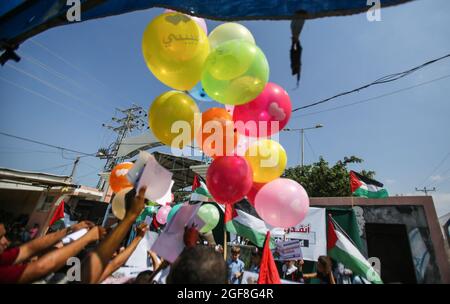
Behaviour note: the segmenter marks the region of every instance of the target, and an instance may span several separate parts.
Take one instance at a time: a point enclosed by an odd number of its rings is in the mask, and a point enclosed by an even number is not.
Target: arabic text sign
[[[326,255],[326,231],[325,208],[320,208],[310,207],[307,215],[301,223],[294,227],[288,229],[276,228],[272,229],[271,233],[277,242],[289,240],[298,240],[304,260],[317,261],[319,256]]]
[[[297,260],[302,259],[303,255],[302,254],[302,242],[299,240],[290,240],[288,241],[281,241],[277,242],[276,248],[273,251],[273,255],[275,260],[284,261],[293,260]]]

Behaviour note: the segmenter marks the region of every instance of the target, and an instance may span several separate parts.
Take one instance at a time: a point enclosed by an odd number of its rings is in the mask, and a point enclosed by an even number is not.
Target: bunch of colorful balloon
[[[149,124],[155,136],[163,143],[171,147],[182,148],[191,143],[194,137],[202,152],[214,159],[207,172],[207,186],[215,201],[222,204],[234,204],[246,196],[254,205],[261,218],[271,225],[279,227],[291,227],[299,223],[305,216],[309,206],[309,199],[303,187],[294,181],[280,178],[287,164],[287,157],[284,148],[270,137],[286,126],[290,118],[292,109],[289,96],[283,88],[273,83],[269,83],[269,65],[263,52],[256,44],[251,32],[245,27],[236,23],[225,23],[218,26],[208,36],[205,20],[171,11],[167,11],[149,23],[145,31],[142,44],[143,55],[149,69],[160,81],[176,90],[167,92],[156,98],[149,110]],[[215,101],[225,105],[225,108],[212,107],[201,114],[201,123],[195,119],[200,111],[194,99],[201,101]],[[187,128],[189,131],[187,136],[180,136]]]

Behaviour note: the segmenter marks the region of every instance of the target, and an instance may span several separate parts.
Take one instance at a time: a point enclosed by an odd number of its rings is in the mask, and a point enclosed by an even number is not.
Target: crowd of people
[[[23,226],[19,229],[20,243],[12,243],[8,238],[14,228],[0,221],[0,283],[106,283],[117,270],[123,266],[133,253],[149,228],[146,223],[134,224],[145,206],[144,199],[145,188],[141,188],[137,196],[130,196],[130,203],[125,218],[109,231],[88,221],[82,221],[69,227],[37,237],[39,226],[35,225],[27,231]],[[215,243],[212,234],[201,235],[196,227],[186,227],[184,235],[185,249],[174,263],[169,263],[152,251],[148,251],[148,257],[151,261],[152,269],[143,271],[134,278],[122,283],[149,284],[167,283],[172,284],[184,283],[199,284],[241,284],[244,271],[259,273],[262,254],[261,248],[253,247],[250,264],[246,266],[240,258],[240,246],[231,247],[229,258],[225,261],[223,257],[223,247]],[[303,260],[293,261],[285,261],[280,267],[280,278],[300,283],[305,283],[314,278],[325,284],[340,284],[351,283],[352,272],[339,265],[333,274],[331,259],[322,255],[317,262],[317,271],[313,273],[303,273]],[[81,262],[79,276],[70,275],[70,265],[66,261],[75,256]],[[80,238],[67,241],[67,236],[81,230],[85,232]],[[123,245],[132,228],[134,237],[127,245]]]

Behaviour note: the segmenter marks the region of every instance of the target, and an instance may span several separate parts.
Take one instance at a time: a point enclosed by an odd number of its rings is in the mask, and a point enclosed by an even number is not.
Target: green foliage
[[[321,157],[318,162],[303,167],[299,166],[289,168],[284,172],[283,177],[292,179],[300,183],[306,190],[310,197],[344,197],[351,196],[348,165],[362,163],[363,160],[355,156],[350,156],[336,162],[336,164],[330,167],[329,163]],[[359,173],[369,178],[373,178],[376,172],[363,170]]]

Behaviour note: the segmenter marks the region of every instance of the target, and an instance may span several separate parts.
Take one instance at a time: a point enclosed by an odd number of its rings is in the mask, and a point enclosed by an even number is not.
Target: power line
[[[428,176],[428,177],[424,179],[420,185],[421,186],[433,176],[437,171],[445,162],[450,156],[450,152],[448,152],[444,157],[437,165],[433,170]]]
[[[99,170],[97,169],[88,173],[77,177],[76,179],[79,184],[80,179],[84,178],[85,177],[89,176],[95,173],[98,174]]]
[[[49,73],[52,74],[57,77],[70,83],[80,89],[83,89],[83,86],[73,79],[69,77],[64,74],[59,72],[47,65],[41,61],[33,57],[28,55],[24,55],[22,51],[21,56],[33,64],[43,69]]]
[[[450,177],[450,176],[446,176],[448,177],[445,177],[438,181],[436,184],[437,185],[441,184],[442,182],[449,179]],[[448,173],[450,172],[450,167],[449,169],[442,173],[441,175],[444,176]]]
[[[57,154],[60,152],[54,151],[35,150],[13,148],[12,149],[8,147],[7,148],[1,147],[0,148],[0,153],[44,153]]]
[[[71,163],[67,163],[69,164],[64,164],[56,166],[40,169],[34,170],[37,171],[45,171],[57,169],[65,167],[69,167],[68,166],[73,164]]]
[[[95,77],[91,74],[85,71],[84,71],[79,67],[70,62],[51,50],[49,48],[38,42],[34,39],[29,39],[28,41],[39,47],[47,52],[51,55],[63,62],[72,68],[80,73],[85,75],[89,77],[108,90],[110,90],[110,88],[104,83]],[[121,95],[127,99],[130,99],[122,94]]]
[[[88,92],[93,95],[100,100],[106,105],[111,105],[111,101],[107,101],[102,97],[101,96],[84,85],[80,83],[71,77],[63,73],[59,72],[50,66],[39,60],[29,55],[24,55],[22,51],[21,56],[25,59],[27,60],[38,67],[39,67],[51,74],[65,81],[66,81],[79,89]],[[116,106],[120,106],[116,102],[112,101]]]
[[[46,143],[31,139],[18,136],[3,132],[0,131],[0,135],[1,135],[17,139],[25,141],[30,142],[41,145],[51,147],[56,149],[63,150],[71,152],[80,154],[82,155],[95,157],[95,153],[90,154],[88,153],[83,152],[67,148]]]
[[[377,100],[381,98],[390,96],[422,86],[438,81],[449,78],[450,74],[437,78],[433,79],[429,81],[424,82],[404,88],[400,89],[373,97],[347,104],[319,111],[312,112],[295,116],[294,116],[290,119],[292,119],[309,116],[318,114],[337,110],[359,104],[366,103],[372,101]]]
[[[30,73],[13,65],[8,63],[7,66],[13,69],[18,72],[23,74],[43,84],[48,87],[57,91],[69,97],[82,103],[87,106],[94,108],[98,111],[103,113],[109,115],[109,113],[101,108],[96,106],[95,105],[84,100],[59,87]]]
[[[309,147],[315,158],[316,159],[317,159],[317,155],[314,150],[306,134],[304,134],[306,141]]]
[[[48,101],[52,103],[60,106],[63,107],[68,110],[75,112],[77,112],[83,116],[90,119],[91,120],[98,121],[99,123],[99,120],[77,109],[72,108],[63,103],[54,100],[31,89],[21,86],[2,77],[0,77],[0,81],[1,80],[9,84],[18,88],[26,91],[30,93]]]
[[[424,192],[425,196],[429,195],[428,194],[428,192],[432,192],[436,191],[436,188],[434,187],[431,189],[427,189],[429,188],[425,187],[422,189],[418,189],[416,186],[415,190],[419,192]]]
[[[425,63],[410,69],[403,72],[387,75],[376,80],[368,84],[362,86],[358,88],[340,93],[331,97],[316,102],[291,110],[294,112],[299,110],[308,108],[322,104],[334,99],[350,94],[357,92],[375,85],[382,84],[395,81],[402,78],[407,76],[429,65],[450,57],[450,53],[446,55],[429,61]]]

